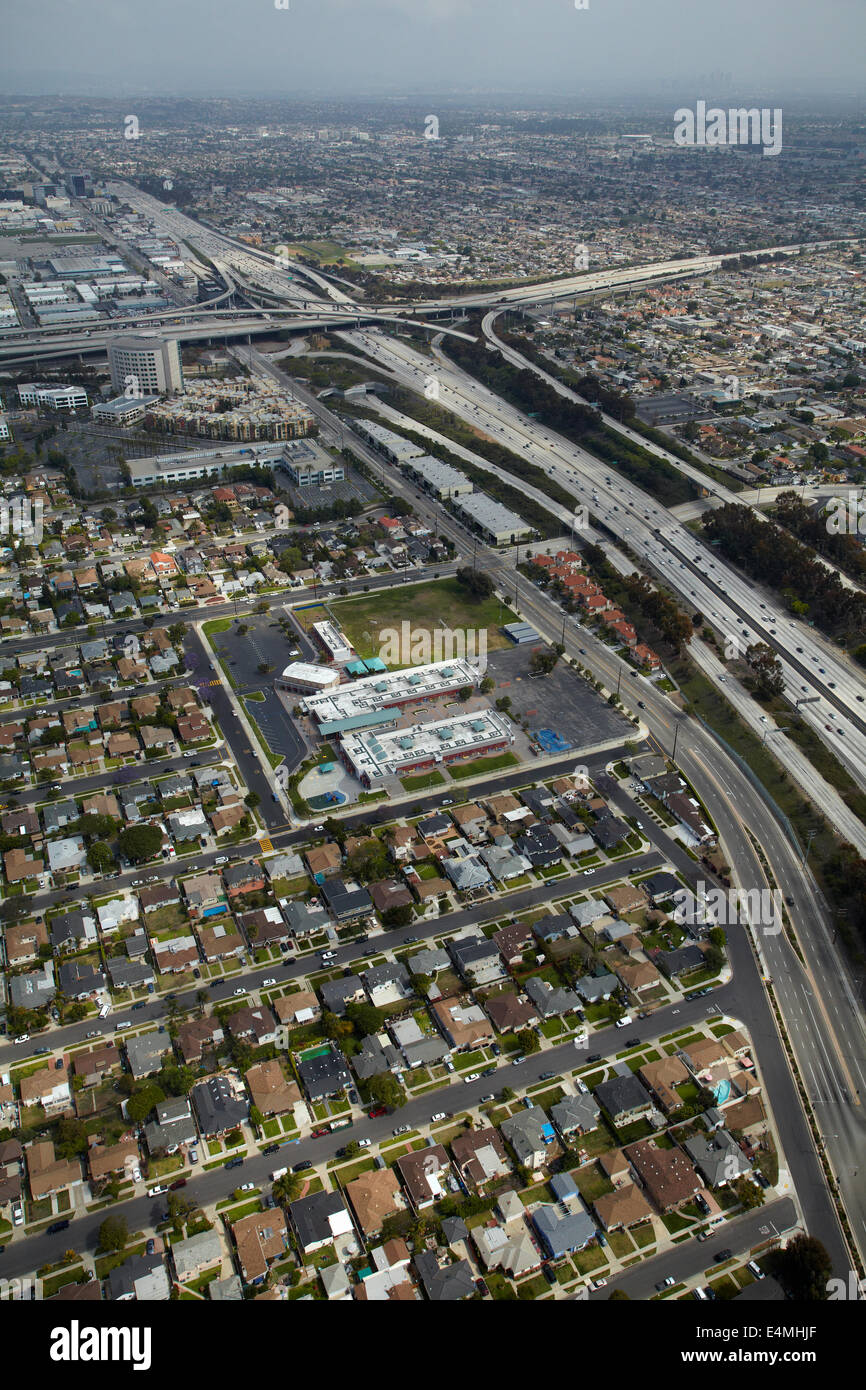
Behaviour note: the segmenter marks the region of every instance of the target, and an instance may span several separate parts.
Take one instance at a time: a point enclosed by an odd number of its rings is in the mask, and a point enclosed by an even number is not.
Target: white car
[[[240,987],[233,991],[233,995],[236,997],[245,995],[247,991],[244,988]]]
[[[30,1040],[30,1034],[24,1034],[16,1037],[12,1040],[16,1045],[25,1043]]]
[[[20,1202],[12,1205],[12,1216],[14,1226],[21,1226],[24,1222],[24,1212],[22,1204]]]
[[[276,985],[277,982],[275,978],[269,977],[262,981],[262,987]]]
[[[465,1083],[469,1083],[479,1079],[481,1074],[477,1072],[473,1072],[466,1075],[463,1079]]]
[[[371,1138],[362,1138],[358,1140],[359,1147],[369,1147],[371,1144]]]
[[[133,1170],[132,1176],[132,1180],[136,1183],[141,1181],[142,1179],[140,1168],[136,1166]]]
[[[253,1182],[248,1182],[241,1185],[239,1190],[244,1191],[250,1191],[255,1190],[255,1186]]]
[[[159,1184],[147,1190],[147,1197],[152,1198],[164,1194],[168,1189],[166,1185]]]
[[[446,1112],[437,1112],[431,1116],[431,1123],[440,1121],[446,1119]]]

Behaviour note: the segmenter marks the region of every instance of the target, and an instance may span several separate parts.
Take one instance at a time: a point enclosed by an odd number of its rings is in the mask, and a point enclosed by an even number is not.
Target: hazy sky
[[[604,89],[617,96],[684,85],[683,95],[719,97],[728,93],[701,90],[700,81],[713,72],[731,74],[730,92],[767,98],[806,93],[862,96],[866,29],[866,0],[617,0],[588,0],[588,9],[577,10],[574,0],[287,0],[289,9],[276,9],[277,0],[37,0],[0,0],[0,90],[6,93],[63,91],[110,95],[132,92],[349,96],[360,93],[556,91],[565,94]]]

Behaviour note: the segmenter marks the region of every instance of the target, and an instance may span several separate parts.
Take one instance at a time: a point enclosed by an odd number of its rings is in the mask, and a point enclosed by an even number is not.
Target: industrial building
[[[474,485],[463,473],[431,455],[423,454],[405,461],[403,465],[404,471],[425,489],[441,500],[447,500],[472,493]]]
[[[467,687],[475,688],[480,673],[466,660],[455,660],[400,670],[363,678],[350,685],[309,697],[302,702],[302,708],[316,720],[320,733],[324,737],[395,721],[395,711],[409,704],[441,698]]]
[[[92,418],[98,422],[127,427],[141,422],[144,418],[147,408],[159,398],[154,396],[146,396],[139,398],[128,399],[124,394],[109,401],[95,404],[92,411]]]
[[[154,334],[131,334],[109,339],[107,347],[112,386],[115,391],[123,392],[132,384],[143,394],[162,394],[178,392],[184,388],[180,351],[177,340],[160,338]]]
[[[371,787],[391,776],[429,769],[483,753],[503,749],[514,741],[513,726],[507,718],[491,710],[484,713],[469,713],[448,719],[401,729],[345,733],[338,745],[339,753],[348,768],[364,786]]]
[[[425,454],[423,449],[392,431],[374,422],[359,419],[353,422],[353,429],[370,443],[372,447],[391,462],[400,465]]]
[[[454,510],[467,519],[471,527],[477,528],[487,540],[499,545],[515,544],[531,536],[534,532],[521,518],[504,506],[480,491],[454,500]]]
[[[133,485],[146,486],[162,483],[185,483],[191,480],[218,476],[228,470],[242,466],[263,467],[272,467],[275,461],[272,455],[253,453],[251,449],[233,448],[173,453],[151,458],[125,459]]]

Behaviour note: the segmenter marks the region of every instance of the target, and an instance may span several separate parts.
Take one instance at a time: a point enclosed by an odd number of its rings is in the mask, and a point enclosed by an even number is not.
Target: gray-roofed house
[[[59,990],[70,999],[83,1000],[104,987],[105,979],[103,972],[95,968],[86,961],[72,960],[59,963],[57,979]]]
[[[13,1005],[18,1009],[37,1010],[47,1006],[55,996],[56,990],[53,962],[47,960],[39,969],[26,973],[13,975],[9,981],[9,996]]]
[[[89,913],[76,910],[59,914],[50,919],[49,930],[51,944],[55,952],[71,949],[75,949],[97,940],[96,919]]]
[[[324,1010],[334,1013],[342,1017],[346,1012],[346,1007],[349,1002],[366,1002],[366,994],[362,980],[357,975],[349,975],[326,981],[321,985],[319,992]]]
[[[314,907],[307,903],[295,899],[286,903],[281,904],[284,916],[294,936],[304,936],[325,929],[329,923],[328,914],[319,906]]]
[[[332,1243],[339,1236],[352,1234],[353,1228],[352,1219],[340,1192],[318,1191],[289,1204],[289,1213],[301,1248],[306,1255]]]
[[[432,1301],[459,1301],[475,1294],[475,1282],[471,1267],[465,1259],[440,1267],[437,1257],[433,1251],[425,1251],[414,1256],[414,1264],[428,1299]]]
[[[182,1240],[174,1241],[171,1247],[171,1254],[177,1280],[182,1283],[196,1278],[210,1268],[222,1266],[222,1246],[217,1230],[207,1230]]]
[[[576,981],[575,987],[579,995],[588,1003],[596,1003],[610,998],[621,985],[616,976],[610,973],[605,973],[600,976],[585,975]]]
[[[642,1118],[648,1118],[655,1109],[655,1104],[652,1096],[637,1076],[630,1072],[623,1075],[618,1075],[600,1083],[594,1089],[595,1096],[616,1126],[626,1126]]]
[[[189,1101],[185,1096],[158,1103],[155,1109],[156,1119],[145,1126],[145,1137],[150,1154],[157,1150],[162,1150],[169,1154],[175,1153],[182,1144],[195,1144],[197,1137],[197,1132]]]
[[[532,1169],[540,1168],[546,1163],[553,1147],[557,1143],[554,1128],[543,1109],[532,1105],[505,1119],[500,1126],[501,1133],[511,1145],[520,1163]]]
[[[531,1217],[533,1225],[545,1250],[552,1259],[583,1249],[597,1234],[597,1227],[585,1209],[566,1211],[550,1204],[543,1204],[535,1209]]]
[[[155,976],[152,968],[143,960],[132,960],[122,957],[107,958],[107,967],[114,989],[139,988],[155,982]]]
[[[574,1136],[589,1133],[597,1128],[601,1108],[591,1094],[578,1093],[577,1095],[567,1095],[551,1107],[551,1117],[560,1135],[566,1143]]]
[[[711,1188],[721,1188],[751,1172],[751,1164],[732,1135],[725,1129],[720,1129],[710,1136],[699,1135],[685,1141],[683,1146]]]
[[[244,1091],[238,1089],[227,1075],[221,1074],[209,1078],[193,1087],[191,1097],[201,1135],[211,1138],[224,1134],[246,1121],[249,1115],[249,1104]]]
[[[152,1074],[160,1069],[162,1058],[170,1049],[169,1034],[153,1031],[124,1039],[124,1044],[127,1057],[133,1076],[137,1078]]]
[[[375,1075],[379,1075],[389,1071],[395,1073],[403,1070],[405,1064],[401,1055],[385,1034],[364,1037],[360,1050],[351,1057],[351,1064],[357,1076],[362,1080],[366,1080]]]
[[[409,973],[401,962],[385,962],[384,964],[365,970],[361,976],[371,1003],[377,1007],[381,1007],[398,1002],[412,996],[412,992]]]
[[[527,996],[543,1018],[558,1017],[581,1008],[581,1000],[576,992],[561,986],[553,986],[539,976],[532,976],[525,982],[524,989]]]
[[[422,950],[411,956],[408,962],[410,972],[414,975],[420,975],[435,976],[439,971],[449,969],[451,961],[447,952],[441,948],[432,948]]]
[[[334,1096],[352,1084],[352,1077],[342,1053],[333,1046],[327,1051],[316,1056],[297,1061],[297,1070],[305,1090],[310,1100],[315,1101]]]
[[[462,977],[474,987],[498,980],[504,975],[503,962],[497,946],[493,942],[483,938],[469,937],[450,942],[447,948],[453,962]]]
[[[576,924],[580,927],[588,926],[600,918],[609,915],[609,909],[605,903],[600,900],[592,898],[586,901],[573,904],[569,910]]]
[[[490,872],[479,856],[468,855],[461,858],[450,857],[441,861],[443,870],[457,891],[464,892],[486,887],[491,881]]]
[[[108,1276],[110,1301],[168,1301],[171,1287],[163,1258],[158,1255],[135,1255],[110,1271]]]

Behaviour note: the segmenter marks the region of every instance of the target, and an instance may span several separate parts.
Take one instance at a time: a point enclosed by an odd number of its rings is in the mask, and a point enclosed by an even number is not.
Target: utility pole
[[[805,850],[801,862],[801,866],[805,867],[811,847],[811,845],[817,833],[817,829],[812,829],[809,833]]]
[[[675,733],[674,744],[671,756],[673,762],[676,760],[676,753],[679,730],[681,726],[678,722],[675,728]]]

